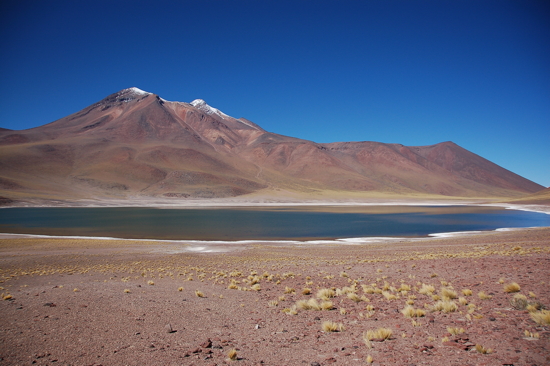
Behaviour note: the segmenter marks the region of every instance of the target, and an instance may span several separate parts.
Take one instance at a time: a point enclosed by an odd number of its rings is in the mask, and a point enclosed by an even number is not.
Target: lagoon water
[[[286,207],[278,208],[266,207],[214,209],[198,208],[189,209],[127,208],[12,208],[0,209],[0,232],[9,233],[52,235],[181,240],[302,240],[370,237],[418,237],[436,233],[464,231],[491,230],[505,228],[550,226],[550,215],[539,213],[478,206],[390,206],[370,206],[361,208],[299,207]]]

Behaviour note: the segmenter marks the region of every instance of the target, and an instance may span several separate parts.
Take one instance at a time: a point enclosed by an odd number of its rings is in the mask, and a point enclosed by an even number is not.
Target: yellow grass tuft
[[[349,299],[355,302],[361,302],[362,300],[360,296],[359,296],[355,293],[348,293],[347,296]]]
[[[483,291],[480,291],[478,294],[479,299],[484,300],[493,298],[492,297],[492,296],[487,294]]]
[[[132,292],[128,289],[124,289],[124,293],[129,293]]]
[[[440,311],[445,313],[454,312],[458,310],[458,307],[455,302],[447,300],[443,300],[435,303],[432,308],[433,311]]]
[[[317,290],[316,297],[320,299],[327,300],[335,296],[336,294],[334,290],[327,288]]]
[[[3,300],[9,300],[13,298],[14,297],[10,294],[5,295],[3,296]]]
[[[229,360],[234,361],[238,359],[238,357],[236,349],[232,349],[228,352],[228,356],[227,354]]]
[[[180,292],[182,292],[184,288],[183,287],[179,287],[178,290]]]
[[[467,289],[462,289],[462,294],[465,296],[471,296],[473,292],[471,291],[473,290]]]
[[[150,280],[146,283],[148,283],[148,285],[154,285],[154,281]]]
[[[513,283],[507,284],[503,286],[503,288],[504,292],[509,293],[515,293],[520,291],[520,285],[514,282]]]
[[[201,298],[205,297],[205,296],[203,292],[199,290],[195,290],[195,294],[196,296]]]
[[[466,298],[462,297],[461,296],[458,300],[460,305],[463,305],[464,306],[468,304],[468,300]]]
[[[482,346],[483,345],[476,344],[475,348],[478,353],[484,354],[488,354],[492,353],[492,349],[487,349]]]
[[[291,288],[287,286],[286,285],[284,293],[287,294],[292,294],[296,292],[297,291],[293,288]]]
[[[402,308],[401,313],[407,318],[419,317],[423,317],[425,315],[425,311],[421,309],[413,309],[415,308],[409,305],[408,305],[403,309]]]
[[[427,285],[423,283],[422,282],[422,287],[417,291],[421,294],[423,294],[431,296],[435,290],[435,287],[431,285]]]
[[[533,333],[527,330],[526,331],[525,329],[524,334],[527,338],[535,339],[539,339],[540,337],[539,333]]]
[[[344,330],[344,328],[343,324],[339,323],[336,323],[332,321],[326,321],[322,323],[322,330],[325,332],[339,332]]]
[[[326,300],[321,302],[320,306],[322,310],[330,310],[334,309],[334,306],[332,301]]]
[[[252,290],[257,291],[261,291],[261,287],[259,283],[257,283],[251,286],[251,288]]]
[[[443,299],[448,299],[450,300],[455,299],[458,297],[457,294],[454,290],[444,287],[442,287],[440,293]]]
[[[368,348],[372,348],[371,341],[373,340],[377,340],[382,341],[390,339],[392,335],[392,330],[388,328],[379,328],[375,330],[367,330],[367,331],[363,333],[363,339]]]
[[[296,306],[298,309],[305,310],[319,310],[323,309],[321,307],[316,300],[312,298],[308,300],[300,300],[296,302]]]
[[[296,315],[298,313],[297,310],[296,305],[294,305],[290,308],[286,308],[281,311],[284,313],[285,313],[289,315]]]
[[[302,294],[304,295],[308,295],[311,294],[311,289],[309,288],[305,288],[302,290]]]
[[[447,326],[447,330],[451,335],[455,335],[462,334],[465,332],[464,328],[448,327]]]
[[[530,313],[532,320],[541,325],[550,325],[550,311],[548,310],[542,310],[538,311],[534,311]]]

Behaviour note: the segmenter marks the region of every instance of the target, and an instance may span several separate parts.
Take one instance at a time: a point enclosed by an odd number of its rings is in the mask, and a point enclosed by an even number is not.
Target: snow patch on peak
[[[202,105],[207,105],[205,101],[201,99],[196,99],[194,100],[193,100],[190,104],[194,106],[195,107]]]
[[[204,100],[200,99],[195,99],[189,104],[191,105],[197,109],[207,114],[211,115],[215,114],[225,119],[229,118],[230,119],[257,130],[258,128],[242,120],[238,119],[236,119],[224,113],[219,110],[208,105]]]
[[[215,114],[223,118],[232,118],[219,110],[208,105],[204,100],[200,99],[196,99],[190,103],[191,105],[200,110],[210,115]]]
[[[151,93],[144,91],[136,87],[132,87],[127,89],[125,89],[129,92],[136,94],[143,95],[147,95],[151,94]]]

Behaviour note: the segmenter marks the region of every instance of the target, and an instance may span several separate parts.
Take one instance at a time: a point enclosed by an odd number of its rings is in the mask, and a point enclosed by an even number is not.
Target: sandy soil
[[[54,364],[65,365],[345,365],[366,364],[369,355],[377,365],[546,365],[550,363],[550,325],[537,323],[514,295],[523,294],[526,302],[535,307],[550,306],[550,228],[475,233],[467,236],[365,243],[360,245],[298,245],[265,243],[235,244],[227,252],[227,245],[212,246],[209,252],[179,243],[109,240],[13,238],[0,240],[0,277],[4,301],[0,301],[0,365]],[[315,299],[318,304],[324,302],[316,294],[321,289],[333,289],[331,310],[305,310],[299,300]],[[364,341],[364,333],[380,328],[392,329],[391,338]],[[440,298],[453,296],[452,290],[457,296],[448,312],[434,309]],[[416,309],[424,310],[424,316],[408,318],[401,313],[407,301]],[[321,328],[326,320],[342,325],[341,331],[329,332]],[[503,286],[514,282],[520,285],[519,293],[506,293]],[[421,293],[422,283],[434,286],[433,294]],[[227,354],[235,348],[238,360],[230,361]],[[486,355],[476,350],[476,345],[490,351]],[[481,300],[480,291],[491,297]],[[467,288],[473,295],[462,294]]]

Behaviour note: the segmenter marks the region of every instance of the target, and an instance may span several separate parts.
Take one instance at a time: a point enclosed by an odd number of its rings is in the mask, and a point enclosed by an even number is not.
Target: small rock
[[[173,333],[177,331],[173,329],[171,325],[172,324],[167,324],[165,327],[166,334],[167,333]]]
[[[190,352],[195,354],[197,353],[201,353],[202,351],[203,350],[199,347],[196,348]]]
[[[200,344],[200,347],[205,348],[211,348],[212,346],[212,342],[210,338],[208,338],[208,339]]]
[[[317,362],[313,362],[309,365],[312,366],[322,366]]]

